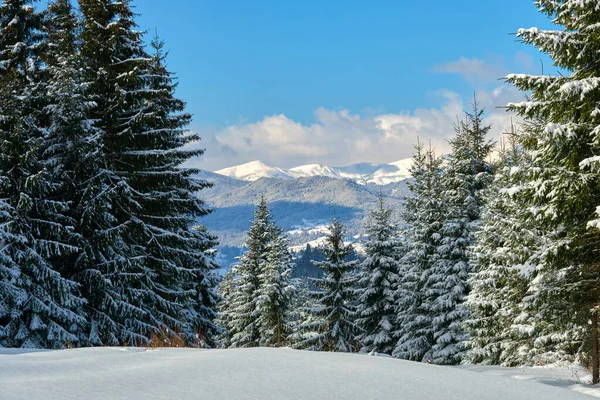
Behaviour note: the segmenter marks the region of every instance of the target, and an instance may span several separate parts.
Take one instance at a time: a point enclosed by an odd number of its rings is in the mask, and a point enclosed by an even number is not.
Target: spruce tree
[[[230,301],[233,297],[233,295],[237,289],[235,280],[232,271],[228,271],[221,281],[218,287],[217,293],[220,297],[220,300],[218,304],[218,314],[215,323],[219,326],[224,328],[217,337],[216,340],[220,347],[230,347],[230,342],[231,336],[228,327],[230,327],[230,322],[231,310]]]
[[[367,228],[368,239],[365,244],[366,259],[360,264],[360,271],[357,277],[356,286],[357,307],[355,324],[359,333],[357,339],[361,345],[361,351],[391,354],[395,346],[394,337],[396,318],[395,298],[398,284],[399,261],[403,254],[403,247],[396,228],[391,221],[392,210],[385,208],[384,199],[380,195],[379,202],[379,207],[371,212],[371,219]]]
[[[121,152],[127,150],[132,134],[125,126],[139,103],[135,93],[143,88],[139,74],[146,68],[149,57],[143,52],[140,33],[133,31],[133,23],[128,1],[116,3],[107,0],[93,1],[83,0],[79,2],[82,15],[81,50],[87,101],[94,105],[86,114],[86,119],[98,133],[95,138],[97,149],[82,155],[77,182],[78,196],[74,205],[77,231],[83,237],[82,250],[73,266],[72,275],[81,285],[88,304],[87,312],[91,323],[89,342],[94,345],[140,345],[148,343],[155,327],[147,306],[149,302],[152,273],[143,266],[144,250],[133,243],[135,235],[139,235],[140,222],[134,219],[134,209],[139,209],[133,198],[133,189],[121,173]]]
[[[62,254],[71,253],[77,250],[72,244],[73,234],[67,214],[68,205],[55,195],[61,188],[44,157],[45,136],[48,127],[44,112],[47,101],[41,55],[44,28],[41,14],[35,11],[29,0],[9,0],[3,2],[0,8],[0,144],[2,151],[0,158],[0,230],[2,247],[0,254],[0,346],[21,347],[62,348],[70,343],[75,344],[80,340],[78,334],[86,322],[79,313],[82,304],[77,285],[72,281],[64,278],[52,265],[52,259]]]
[[[407,226],[405,237],[405,254],[400,261],[399,271],[399,280],[396,304],[397,319],[395,324],[397,328],[395,335],[397,342],[392,354],[396,357],[416,361],[423,361],[429,359],[431,355],[430,351],[434,343],[434,336],[431,311],[426,308],[425,283],[434,263],[437,259],[437,251],[441,237],[440,233],[444,220],[446,207],[441,198],[442,159],[436,156],[433,148],[426,149],[422,142],[417,142],[410,171],[413,178],[407,183],[411,194],[405,198],[403,217]]]
[[[493,143],[486,138],[490,125],[485,126],[482,119],[484,111],[478,108],[478,102],[474,100],[472,113],[466,113],[466,120],[456,126],[456,135],[450,142],[452,149],[443,177],[442,200],[446,206],[446,213],[441,231],[441,241],[436,251],[437,257],[426,277],[424,292],[426,297],[425,306],[430,312],[435,342],[431,350],[431,362],[439,364],[452,364],[460,362],[464,347],[464,342],[468,337],[462,325],[469,315],[468,309],[464,304],[465,297],[468,293],[469,249],[473,242],[473,234],[479,223],[482,203],[481,192],[490,184],[492,177],[492,167],[487,160],[493,148]]]
[[[220,318],[228,322],[228,326],[224,326],[229,332],[231,347],[256,347],[260,345],[261,338],[260,334],[259,309],[258,303],[261,286],[261,276],[267,263],[267,257],[273,229],[272,218],[266,201],[263,196],[254,213],[254,219],[248,232],[248,237],[245,243],[247,250],[239,259],[239,264],[233,267],[233,272],[236,276],[235,289],[230,298],[226,299],[228,306],[228,311]]]
[[[469,334],[467,362],[509,366],[515,366],[530,363],[532,337],[530,329],[524,329],[523,318],[530,320],[531,316],[525,317],[527,310],[523,308],[523,300],[527,294],[528,285],[535,272],[531,270],[530,262],[535,251],[539,248],[541,232],[533,226],[524,222],[520,215],[525,212],[526,205],[519,201],[517,196],[513,196],[511,189],[521,183],[521,172],[527,161],[528,155],[519,147],[517,133],[514,129],[507,134],[507,146],[501,148],[498,161],[495,166],[494,182],[481,192],[484,201],[480,224],[474,235],[475,244],[471,252],[471,272],[469,280],[471,291],[466,300],[471,314],[465,325]]]
[[[289,343],[288,339],[291,334],[291,329],[289,317],[292,310],[290,309],[294,288],[290,281],[290,277],[293,266],[288,249],[289,245],[287,240],[283,235],[283,230],[271,223],[270,241],[266,250],[267,254],[259,276],[260,286],[257,292],[257,307],[259,312],[258,323],[260,338],[260,345],[267,347],[280,347]]]
[[[290,329],[290,333],[288,337],[290,346],[294,348],[303,348],[303,341],[314,334],[314,332],[306,329],[303,324],[309,320],[309,313],[312,300],[310,295],[309,278],[293,278],[292,283],[294,287],[289,305],[289,311],[287,317]]]
[[[326,242],[322,250],[325,254],[325,260],[314,264],[323,271],[324,277],[320,279],[313,279],[314,285],[319,289],[311,293],[313,301],[309,310],[308,321],[301,327],[309,332],[300,346],[313,350],[345,352],[351,352],[357,350],[357,344],[354,339],[356,330],[354,323],[356,313],[354,299],[356,261],[346,261],[352,250],[352,245],[344,244],[345,228],[338,219],[334,218],[326,238]]]
[[[155,274],[153,292],[158,295],[158,301],[152,306],[157,325],[163,324],[175,333],[182,332],[188,343],[194,342],[196,335],[208,344],[218,329],[212,322],[216,316],[216,290],[217,278],[214,272],[218,267],[210,255],[211,248],[216,244],[216,239],[202,226],[194,228],[195,221],[210,212],[196,193],[211,185],[194,177],[199,171],[195,169],[184,169],[179,166],[189,159],[203,155],[203,150],[192,150],[184,146],[200,139],[198,135],[186,133],[192,116],[185,112],[185,103],[175,97],[176,80],[166,67],[166,55],[163,51],[164,43],[156,36],[151,44],[154,53],[146,73],[142,74],[143,88],[138,94],[143,93],[139,106],[126,126],[131,132],[131,140],[126,150],[121,153],[121,163],[131,168],[122,167],[120,173],[131,186],[134,202],[139,205],[139,209],[134,209],[134,216],[140,223],[139,237],[135,237],[138,246],[144,246],[146,268]]]
[[[160,42],[154,42],[155,55],[146,54],[142,40],[142,33],[137,31],[130,1],[114,2],[107,0],[94,1],[82,0],[80,6],[83,17],[81,55],[84,62],[88,101],[95,106],[87,112],[87,119],[98,132],[96,138],[98,151],[83,156],[84,164],[78,177],[79,196],[76,205],[77,231],[83,238],[82,251],[75,263],[73,274],[81,284],[89,304],[88,311],[92,324],[90,340],[93,344],[146,344],[154,334],[182,336],[189,343],[197,341],[209,342],[217,329],[213,322],[217,298],[214,289],[217,281],[213,273],[216,265],[208,253],[216,241],[203,229],[193,229],[195,219],[209,213],[195,193],[209,184],[192,178],[196,171],[178,168],[183,161],[203,153],[182,148],[186,143],[199,139],[194,135],[187,135],[185,129],[191,118],[184,110],[185,104],[173,96],[175,86],[172,75],[166,70]]]
[[[595,57],[598,47],[598,33],[594,28],[600,20],[596,1],[581,2],[538,0],[536,4],[540,12],[548,16],[558,28],[553,30],[521,29],[516,33],[522,42],[533,45],[550,57],[556,66],[568,72],[557,76],[516,74],[507,76],[507,80],[522,90],[532,92],[529,101],[509,104],[509,109],[532,121],[542,121],[536,136],[528,136],[523,145],[532,154],[531,167],[526,171],[527,184],[523,194],[527,199],[534,219],[544,230],[555,233],[542,256],[539,271],[536,298],[541,299],[539,311],[547,321],[556,325],[575,324],[587,329],[586,352],[590,357],[594,383],[599,382],[598,337],[598,312],[600,292],[597,283],[600,276],[598,248],[600,241],[599,205],[600,187],[598,156],[600,148],[600,136],[597,128],[600,116],[597,111],[598,87],[597,83],[600,72]]]

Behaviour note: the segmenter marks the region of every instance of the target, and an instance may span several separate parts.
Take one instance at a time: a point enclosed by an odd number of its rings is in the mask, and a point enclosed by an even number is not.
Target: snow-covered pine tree
[[[214,272],[218,267],[209,253],[217,241],[203,226],[194,228],[195,221],[210,212],[196,193],[211,185],[194,177],[199,171],[195,169],[184,169],[179,166],[190,158],[201,156],[204,151],[185,147],[188,143],[201,139],[196,135],[187,133],[187,127],[191,120],[191,115],[185,112],[185,103],[175,97],[176,81],[166,67],[166,55],[163,51],[163,42],[156,36],[151,44],[154,53],[148,69],[142,73],[141,77],[145,84],[136,94],[141,97],[126,126],[130,132],[131,138],[125,151],[121,152],[121,164],[120,173],[132,188],[133,201],[140,206],[134,210],[134,218],[141,223],[136,245],[143,246],[146,253],[145,267],[155,275],[153,292],[159,295],[159,301],[153,305],[152,313],[157,325],[163,324],[174,334],[181,332],[188,343],[192,343],[198,334],[200,340],[209,343],[218,329],[213,322],[216,315],[216,293],[217,277]]]
[[[47,104],[44,110],[44,116],[48,125],[42,148],[42,157],[45,167],[57,186],[54,197],[69,205],[67,213],[71,225],[75,225],[75,215],[73,206],[77,204],[79,196],[79,177],[86,168],[88,161],[98,153],[99,149],[97,131],[87,118],[90,107],[83,84],[84,75],[78,48],[78,40],[79,20],[69,0],[56,0],[49,4],[45,17],[44,28],[47,35],[44,45],[43,60],[46,67],[45,71]],[[69,279],[73,276],[73,266],[76,262],[79,252],[63,252],[52,259],[53,268]],[[89,327],[86,321],[86,329],[79,332],[82,345],[88,344]],[[77,234],[72,237],[73,245],[80,247],[83,238]],[[81,307],[80,314],[85,314],[85,308]]]
[[[527,172],[528,183],[526,192],[536,221],[546,230],[558,232],[544,253],[537,280],[544,283],[539,286],[538,297],[545,297],[539,312],[554,324],[575,323],[587,328],[588,334],[586,354],[590,355],[594,383],[599,382],[598,329],[598,316],[600,288],[597,284],[600,274],[600,256],[597,250],[600,245],[600,220],[598,216],[600,193],[600,140],[598,103],[600,70],[595,57],[599,47],[597,26],[600,22],[597,1],[576,1],[536,0],[536,4],[540,12],[548,16],[557,26],[556,30],[520,29],[517,34],[522,42],[533,45],[550,57],[557,66],[568,73],[556,76],[516,74],[507,76],[507,80],[523,91],[531,91],[531,100],[509,104],[509,109],[528,119],[545,121],[538,134],[525,142],[523,146],[532,153],[531,167]]]
[[[43,159],[46,124],[43,111],[47,103],[44,75],[40,53],[43,37],[42,17],[33,7],[30,0],[5,0],[0,7],[0,148],[0,240],[2,244],[0,259],[0,346],[17,347],[61,348],[70,343],[79,343],[79,331],[86,322],[78,313],[82,304],[74,282],[65,278],[52,267],[51,259],[60,255],[77,251],[72,245],[73,235],[67,215],[68,205],[55,196],[61,187]]]
[[[396,227],[392,221],[392,210],[385,207],[383,196],[380,195],[378,208],[372,211],[367,229],[368,238],[364,245],[367,258],[360,264],[360,269],[356,282],[356,294],[357,304],[355,325],[358,332],[357,339],[361,346],[361,351],[391,354],[395,346],[394,335],[396,319],[396,307],[395,303],[398,286],[399,261],[403,255],[404,249]]]
[[[289,344],[288,338],[292,332],[289,319],[291,302],[295,287],[289,282],[293,265],[288,248],[289,244],[282,229],[271,223],[269,240],[266,257],[259,276],[260,285],[257,294],[257,305],[259,316],[257,321],[260,338],[260,345],[267,347],[280,347]]]
[[[524,326],[518,323],[526,314],[522,302],[526,295],[532,272],[529,261],[540,244],[541,232],[522,218],[527,206],[518,200],[518,196],[513,196],[512,188],[521,182],[521,172],[529,157],[518,144],[518,134],[514,128],[506,134],[506,145],[501,147],[498,159],[495,165],[494,182],[481,192],[484,202],[479,229],[474,234],[475,244],[471,252],[471,272],[469,282],[470,291],[466,303],[470,310],[470,318],[464,323],[469,334],[468,353],[465,360],[471,363],[511,366],[523,365],[531,362],[530,357],[532,338],[530,329],[520,329]]]
[[[91,325],[89,340],[92,345],[146,344],[154,330],[146,306],[150,293],[152,275],[143,265],[144,251],[133,246],[130,239],[138,232],[133,232],[138,222],[132,221],[133,209],[140,206],[133,201],[132,189],[125,179],[118,173],[121,167],[120,152],[128,148],[123,142],[132,137],[123,125],[129,119],[126,112],[140,106],[132,98],[125,100],[127,93],[143,88],[139,71],[146,68],[148,58],[141,48],[141,35],[131,29],[132,22],[128,14],[129,2],[115,3],[109,0],[81,0],[79,4],[82,15],[81,52],[86,91],[86,101],[94,106],[86,112],[86,119],[98,132],[95,140],[97,148],[91,153],[82,154],[82,163],[77,180],[78,196],[75,203],[76,229],[82,237],[82,250],[73,266],[73,277],[81,284],[83,292],[88,302],[87,312]]]
[[[46,66],[45,72],[47,104],[44,110],[48,125],[42,150],[46,168],[60,185],[59,193],[62,200],[71,204],[76,201],[78,196],[77,177],[81,171],[79,170],[86,162],[85,156],[93,156],[99,151],[96,139],[99,132],[85,119],[90,107],[86,99],[86,92],[83,86],[83,69],[77,46],[79,22],[69,0],[55,0],[48,5],[44,26],[47,35],[44,45],[43,60]],[[74,259],[68,259],[68,255],[64,255],[64,264],[73,264]],[[69,215],[74,214],[69,209]]]
[[[214,270],[217,266],[207,252],[214,244],[214,238],[203,229],[193,229],[195,219],[209,212],[194,193],[209,184],[191,178],[196,171],[180,169],[179,165],[186,160],[203,152],[181,148],[198,137],[185,134],[191,116],[184,112],[184,103],[173,96],[175,86],[172,75],[166,70],[160,43],[155,42],[155,56],[147,54],[142,43],[142,33],[137,31],[130,1],[80,0],[80,7],[83,18],[81,54],[85,67],[88,101],[95,106],[86,117],[97,131],[98,152],[89,156],[79,178],[80,195],[76,204],[77,228],[83,239],[83,251],[75,264],[74,275],[82,285],[89,304],[88,311],[92,324],[90,340],[93,344],[146,344],[153,334],[183,336],[189,343],[197,339],[208,342],[217,329],[211,320],[215,315],[216,299]]]
[[[266,200],[263,196],[254,213],[254,219],[248,232],[248,237],[245,243],[247,250],[239,259],[239,264],[234,266],[232,270],[235,275],[235,286],[236,290],[232,292],[230,297],[225,299],[228,305],[227,310],[221,315],[220,319],[228,324],[224,327],[229,333],[231,347],[256,347],[260,345],[260,326],[259,321],[260,313],[258,305],[259,292],[261,283],[260,277],[267,263],[267,256],[272,236],[273,225],[271,215]]]
[[[444,222],[445,208],[441,198],[442,159],[436,156],[432,146],[427,149],[419,140],[415,146],[412,165],[410,171],[413,178],[407,184],[411,194],[405,198],[403,217],[408,228],[405,234],[405,255],[400,261],[399,281],[396,304],[397,319],[395,335],[397,342],[392,354],[395,357],[417,361],[429,360],[434,340],[432,328],[432,318],[429,310],[425,308],[424,282],[437,256],[436,250],[440,244],[440,231]]]
[[[352,245],[346,245],[344,241],[345,235],[345,227],[338,219],[334,218],[326,238],[326,242],[322,250],[325,254],[325,260],[314,264],[323,271],[324,275],[322,279],[313,279],[313,283],[320,290],[312,292],[313,302],[310,307],[308,320],[301,328],[309,331],[307,336],[299,346],[314,350],[325,351],[352,352],[357,350],[357,343],[354,338],[356,334],[354,323],[356,314],[354,300],[354,294],[356,278],[355,273],[357,261],[346,261],[352,250]]]
[[[493,148],[493,143],[486,138],[490,126],[483,123],[483,111],[474,99],[472,113],[466,113],[466,119],[456,125],[456,135],[450,142],[452,149],[443,178],[442,200],[446,206],[446,216],[440,233],[442,237],[440,245],[436,248],[437,258],[425,277],[425,306],[430,312],[435,343],[431,350],[431,362],[439,364],[452,364],[460,362],[467,336],[463,324],[469,314],[468,309],[464,304],[464,297],[468,294],[469,248],[473,243],[473,234],[479,223],[482,201],[480,192],[489,185],[492,179],[492,166],[487,160]]]
[[[557,243],[564,240],[562,231],[539,223],[536,217],[537,207],[531,204],[531,187],[529,179],[533,167],[531,151],[523,151],[522,164],[512,170],[513,186],[505,191],[511,195],[511,200],[519,204],[519,214],[514,226],[524,231],[519,234],[518,240],[522,240],[530,245],[527,249],[532,253],[524,264],[518,266],[523,278],[528,282],[527,292],[520,305],[520,312],[512,326],[516,341],[505,343],[503,354],[503,363],[538,365],[561,361],[573,362],[578,360],[578,356],[585,342],[585,331],[587,327],[577,318],[561,318],[557,321],[548,310],[549,302],[560,301],[560,298],[550,298],[549,294],[553,293],[557,283],[554,274],[550,273],[548,267],[553,261],[548,252],[556,251]],[[526,120],[522,127],[522,132],[519,136],[519,143],[525,143],[538,139],[548,122],[540,118],[539,120]],[[550,306],[549,310],[553,313],[554,307]]]
[[[150,58],[143,50],[140,33],[135,31],[129,1],[122,2],[81,0],[79,4],[83,19],[81,53],[85,76],[88,98],[95,106],[87,114],[87,118],[98,131],[98,150],[93,155],[83,154],[86,163],[78,178],[80,195],[76,204],[77,230],[84,238],[82,251],[75,263],[74,277],[81,283],[88,305],[88,314],[91,322],[90,343],[96,345],[148,344],[151,334],[166,326],[164,322],[156,324],[158,316],[152,315],[152,306],[166,303],[153,291],[155,274],[144,265],[145,249],[136,243],[144,226],[135,216],[142,208],[134,199],[134,190],[122,174],[134,166],[127,166],[121,161],[123,152],[129,150],[134,136],[129,124],[138,114],[144,83],[140,75],[147,70]]]

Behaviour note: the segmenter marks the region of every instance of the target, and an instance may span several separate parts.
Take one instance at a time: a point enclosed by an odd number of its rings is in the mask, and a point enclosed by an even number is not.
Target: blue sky
[[[520,95],[496,80],[509,72],[540,72],[540,54],[534,49],[516,42],[513,33],[520,27],[550,27],[548,19],[536,11],[532,0],[505,0],[501,3],[481,0],[429,1],[306,0],[302,1],[260,0],[205,1],[201,0],[145,0],[135,2],[141,28],[153,32],[156,27],[170,51],[169,64],[180,80],[179,96],[188,102],[189,110],[195,115],[194,126],[204,136],[207,155],[196,164],[212,170],[259,158],[273,165],[288,167],[303,163],[348,164],[361,161],[386,162],[410,156],[412,143],[418,135],[425,139],[432,138],[443,152],[453,126],[438,115],[432,119],[430,114],[442,113],[448,122],[466,106],[475,90],[492,115],[499,112],[493,108]],[[382,126],[401,124],[402,140],[390,141]],[[424,118],[429,128],[421,132],[418,121]],[[308,147],[302,143],[314,139],[317,144]],[[550,70],[550,61],[544,57],[545,67]]]

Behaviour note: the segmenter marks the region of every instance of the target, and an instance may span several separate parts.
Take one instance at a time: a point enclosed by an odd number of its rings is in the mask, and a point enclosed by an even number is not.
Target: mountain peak
[[[271,178],[290,179],[291,177],[283,170],[279,168],[269,166],[261,161],[257,160],[240,165],[231,167],[216,171],[216,173],[241,180],[254,181],[263,178]]]
[[[410,177],[409,169],[413,159],[409,158],[386,164],[363,163],[351,165],[346,167],[332,167],[319,164],[309,164],[287,169],[272,167],[258,160],[232,167],[216,171],[216,173],[236,179],[248,181],[254,181],[262,178],[291,179],[316,176],[322,176],[337,179],[347,179],[362,184],[372,183],[380,185],[384,185],[404,180]]]

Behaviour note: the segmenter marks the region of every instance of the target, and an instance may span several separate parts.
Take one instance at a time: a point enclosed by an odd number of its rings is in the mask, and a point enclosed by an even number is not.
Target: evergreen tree
[[[173,96],[175,88],[172,75],[166,70],[160,41],[154,43],[155,55],[151,56],[144,50],[141,33],[137,31],[129,1],[115,2],[107,0],[93,1],[81,0],[80,7],[83,17],[81,54],[84,65],[88,102],[95,106],[87,112],[87,119],[97,131],[95,141],[98,149],[95,153],[82,155],[77,184],[79,194],[76,204],[77,231],[83,238],[82,251],[74,264],[73,276],[80,282],[89,304],[88,311],[92,325],[89,341],[94,344],[146,344],[154,334],[183,336],[187,342],[200,341],[208,342],[217,329],[211,321],[215,315],[216,299],[214,270],[216,265],[208,253],[216,241],[203,229],[193,229],[194,221],[208,212],[195,193],[209,184],[191,178],[196,171],[178,168],[182,162],[203,152],[184,149],[185,144],[198,138],[194,135],[185,135],[191,116],[183,112],[185,104]]]
[[[360,264],[360,271],[357,277],[357,300],[358,306],[356,312],[357,317],[355,322],[359,334],[357,339],[361,344],[361,351],[391,354],[394,348],[394,332],[396,317],[395,296],[397,292],[399,260],[403,254],[402,244],[395,227],[391,221],[391,210],[385,207],[383,197],[379,198],[379,208],[371,212],[371,220],[367,228],[368,239],[365,244],[366,259]]]
[[[443,177],[443,186],[442,199],[447,206],[447,213],[441,232],[441,243],[437,250],[438,256],[427,277],[425,293],[427,298],[426,307],[431,311],[435,344],[431,351],[431,361],[440,364],[450,364],[460,362],[463,350],[463,342],[468,338],[462,325],[469,314],[468,309],[464,304],[464,296],[468,294],[467,282],[469,270],[469,248],[473,243],[473,234],[479,223],[482,203],[481,191],[488,186],[492,178],[492,167],[487,160],[493,148],[493,144],[486,137],[490,127],[484,125],[482,119],[484,111],[479,109],[475,99],[472,113],[466,113],[466,120],[457,124],[455,137],[450,141],[452,152],[448,160],[448,166]]]
[[[351,352],[356,350],[354,318],[356,313],[354,302],[354,287],[356,279],[354,273],[357,261],[346,261],[353,247],[344,243],[345,228],[339,220],[334,218],[326,238],[326,243],[322,250],[325,254],[325,261],[315,263],[322,270],[325,276],[321,279],[313,279],[313,283],[320,290],[312,292],[313,302],[310,308],[308,320],[303,324],[302,329],[309,330],[301,346],[315,350],[328,351]]]
[[[272,218],[266,201],[263,196],[254,213],[254,219],[248,232],[248,237],[245,243],[247,250],[239,259],[239,264],[233,267],[233,272],[236,276],[235,290],[227,300],[228,310],[221,316],[221,320],[227,321],[228,325],[224,327],[229,331],[231,347],[256,347],[260,345],[260,329],[258,300],[261,287],[261,275],[265,269],[269,247],[272,238],[273,228]]]
[[[131,141],[126,151],[122,152],[122,163],[132,168],[121,167],[121,173],[133,190],[133,201],[140,206],[135,209],[134,216],[141,224],[136,246],[143,246],[146,253],[145,268],[155,274],[152,291],[158,295],[158,301],[152,305],[152,316],[157,317],[156,325],[164,324],[175,332],[182,332],[188,343],[197,340],[196,335],[203,341],[209,343],[218,329],[213,322],[216,315],[217,296],[215,292],[217,278],[214,272],[218,267],[210,253],[217,240],[203,226],[193,227],[195,221],[210,212],[196,194],[211,184],[193,177],[200,171],[193,169],[184,169],[179,166],[189,159],[203,155],[203,150],[191,150],[183,146],[200,138],[196,135],[187,133],[187,127],[191,120],[191,115],[185,112],[185,103],[173,96],[177,86],[172,74],[166,68],[162,41],[156,36],[151,44],[154,54],[146,74],[141,74],[145,84],[141,92],[144,96],[127,126],[131,131]]]
[[[260,286],[257,292],[257,307],[259,312],[258,323],[260,335],[260,345],[270,347],[280,347],[288,343],[288,338],[291,333],[291,328],[289,319],[291,300],[293,295],[294,287],[289,280],[293,266],[288,248],[288,241],[283,235],[283,230],[271,223],[270,241],[268,245],[266,258],[259,276]]]
[[[427,150],[421,142],[417,142],[410,171],[413,179],[407,183],[411,194],[405,198],[404,209],[404,219],[408,228],[405,237],[405,255],[400,261],[400,268],[397,298],[397,314],[395,335],[397,342],[392,354],[396,357],[417,361],[429,360],[434,342],[431,311],[426,308],[425,287],[426,278],[437,258],[437,249],[440,244],[441,231],[445,215],[445,206],[441,197],[442,158],[437,157],[431,147]]]
[[[480,225],[474,236],[476,241],[471,256],[471,274],[469,279],[470,293],[466,301],[472,315],[465,323],[470,336],[468,343],[469,354],[466,360],[470,362],[495,365],[515,366],[529,363],[532,338],[530,329],[519,329],[524,326],[516,323],[525,316],[522,302],[525,297],[532,274],[530,261],[534,253],[539,246],[541,232],[530,224],[524,224],[521,216],[527,205],[519,202],[517,197],[511,195],[510,189],[521,182],[520,172],[525,164],[527,156],[518,145],[517,133],[514,129],[507,135],[508,146],[501,149],[495,169],[494,180],[490,186],[482,191],[484,202]]]
[[[44,38],[42,15],[35,11],[29,0],[6,0],[0,7],[0,146],[2,150],[0,157],[0,258],[0,346],[58,348],[79,341],[78,333],[86,321],[78,314],[83,300],[77,295],[77,285],[64,277],[54,269],[51,260],[59,255],[77,251],[72,245],[73,235],[67,213],[68,205],[55,196],[60,187],[43,156],[47,126],[43,111],[47,103],[44,74],[40,52]]]
[[[587,329],[587,354],[591,354],[591,362],[594,384],[599,381],[598,338],[598,309],[600,294],[597,282],[600,276],[598,248],[600,241],[599,205],[600,187],[598,156],[600,148],[600,138],[597,128],[600,116],[597,110],[598,87],[596,83],[600,74],[595,55],[598,47],[598,33],[594,28],[600,20],[595,1],[584,2],[537,0],[536,4],[540,12],[547,15],[560,30],[520,29],[517,35],[524,43],[530,44],[549,55],[557,66],[570,73],[557,76],[508,75],[507,80],[520,89],[531,92],[531,100],[510,104],[509,109],[532,121],[543,121],[536,135],[528,135],[522,144],[532,154],[531,166],[525,173],[527,181],[523,192],[536,223],[546,231],[555,233],[540,259],[535,295],[538,299],[539,313],[556,326],[574,324]]]
[[[80,173],[77,177],[78,198],[75,204],[76,228],[83,238],[82,250],[73,266],[72,276],[81,284],[88,303],[88,314],[91,322],[90,343],[96,345],[146,344],[156,329],[148,304],[158,300],[151,292],[153,273],[144,266],[144,249],[135,245],[135,237],[140,236],[141,222],[133,217],[140,208],[133,198],[133,188],[120,172],[125,168],[122,152],[128,150],[133,133],[127,126],[139,105],[143,84],[140,74],[147,68],[149,57],[143,50],[140,33],[135,31],[129,1],[122,2],[81,0],[80,7],[83,19],[81,52],[88,101],[95,106],[86,113],[86,118],[98,132],[95,139],[97,150],[82,155]]]

